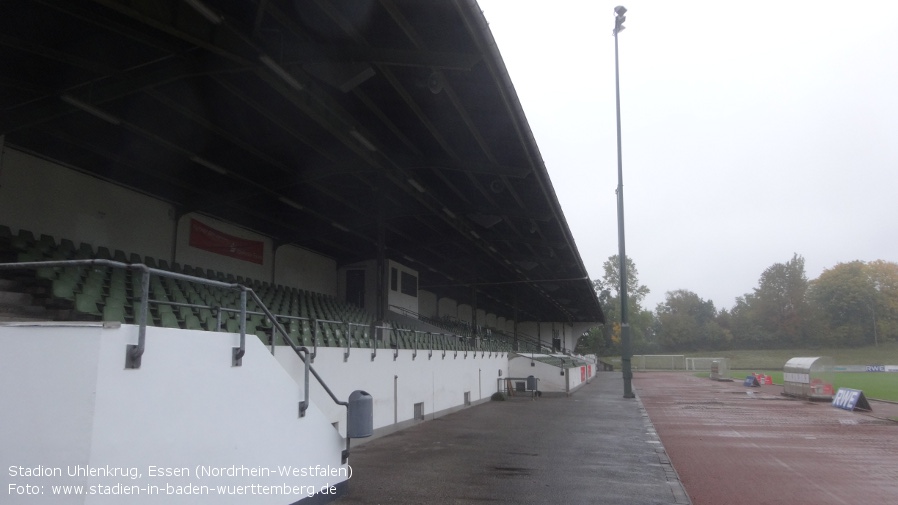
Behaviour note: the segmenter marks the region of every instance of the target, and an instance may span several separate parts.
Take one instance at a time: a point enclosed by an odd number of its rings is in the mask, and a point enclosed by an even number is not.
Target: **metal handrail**
[[[240,345],[232,351],[232,366],[241,366],[245,350],[246,310],[247,296],[251,297],[271,322],[274,330],[281,334],[283,341],[293,349],[304,364],[305,383],[303,400],[299,403],[299,416],[303,418],[310,403],[309,382],[309,374],[313,375],[322,387],[336,404],[347,407],[347,423],[348,421],[348,402],[339,401],[317,372],[310,366],[309,351],[305,346],[298,347],[290,339],[288,334],[276,317],[252,289],[237,283],[229,283],[152,268],[142,264],[134,264],[102,259],[69,260],[34,262],[0,263],[0,269],[29,269],[79,266],[120,268],[141,271],[141,299],[140,309],[137,315],[138,328],[138,344],[127,344],[125,368],[139,369],[146,345],[147,314],[150,302],[149,295],[150,278],[152,274],[220,288],[240,290]],[[225,310],[234,310],[218,307],[218,326],[220,330],[220,313]],[[166,300],[154,300],[158,303],[182,304],[179,302],[170,302]],[[272,338],[272,354],[274,351],[274,338]],[[347,452],[349,442],[347,436]]]
[[[139,368],[139,360],[145,349],[145,329],[147,325],[147,309],[149,304],[213,310],[216,315],[216,331],[222,331],[222,313],[239,313],[241,343],[239,347],[235,348],[233,358],[235,366],[239,366],[239,361],[245,353],[246,321],[247,315],[265,315],[272,324],[281,320],[309,321],[313,335],[312,350],[309,355],[312,363],[317,355],[319,323],[326,323],[344,325],[348,327],[367,325],[359,323],[280,314],[273,314],[251,288],[240,284],[230,283],[148,267],[142,264],[133,264],[101,259],[89,259],[85,260],[67,260],[36,262],[24,262],[0,264],[0,269],[23,269],[47,267],[69,267],[73,266],[122,268],[141,271],[141,289],[140,300],[148,301],[136,315],[136,323],[141,329],[139,333],[138,344],[129,350],[129,367]],[[245,302],[241,300],[238,309],[219,305],[197,304],[150,298],[149,290],[150,282],[144,279],[144,274],[177,279],[198,284],[250,293],[262,310],[247,310]],[[465,358],[471,349],[466,339],[455,333],[422,332],[415,330],[407,330],[385,326],[374,326],[374,330],[385,329],[400,332],[414,331],[413,360],[417,355],[419,344],[418,333],[423,333],[430,336],[430,342],[428,358],[432,357],[434,347],[434,335],[455,336],[464,346]],[[346,332],[347,348],[344,354],[344,361],[348,360],[352,343],[351,332]],[[376,358],[377,340],[376,335],[371,359]],[[277,340],[273,338],[270,343],[272,354]],[[394,351],[394,361],[398,356],[399,342]],[[458,353],[458,344],[454,348],[455,358]],[[442,353],[445,360],[446,349]],[[496,339],[484,339],[491,342]]]
[[[502,392],[502,382],[506,382],[507,385],[510,385],[511,381],[529,381],[531,377],[497,377],[497,392]],[[536,389],[530,390],[531,394],[531,398],[537,398],[540,396],[539,389],[539,382],[541,379],[537,377],[533,377],[536,382]],[[525,393],[527,390],[525,387]]]
[[[400,345],[399,344],[399,338],[397,334],[396,339],[396,344],[394,349],[392,350],[394,351],[393,355],[393,359],[395,362],[398,358]],[[391,340],[391,347],[392,345],[392,339],[395,334],[397,330],[396,328],[391,328],[390,334]]]
[[[238,289],[242,291],[249,288],[238,284],[233,284],[152,268],[142,264],[133,264],[101,259],[87,259],[83,260],[67,260],[32,262],[6,263],[0,264],[0,269],[22,269],[84,266],[85,267],[95,267],[99,266],[141,271],[141,307],[137,315],[138,331],[138,343],[127,345],[125,368],[135,369],[140,367],[142,356],[145,349],[147,314],[149,303],[149,282],[151,274],[228,289]],[[241,326],[240,347],[235,349],[233,355],[235,360],[241,358],[245,352],[245,326]]]
[[[373,350],[371,356],[371,361],[375,360],[377,353],[377,349],[378,341],[382,341],[385,342],[385,339],[383,338],[384,332],[383,330],[392,330],[392,327],[383,325],[377,325],[372,322],[372,333],[374,336],[374,343]],[[378,330],[380,330],[380,338],[378,338]]]
[[[465,329],[475,335],[484,334],[483,337],[492,337],[494,332],[508,340],[515,340],[515,335],[509,335],[506,331],[497,329],[485,328],[481,325],[475,326],[469,322],[458,319],[456,316],[446,315],[439,318],[424,316],[407,308],[391,304],[389,307],[395,309],[402,314],[442,328],[441,323],[445,322],[443,318],[465,327]],[[535,346],[541,346],[542,344],[540,340],[528,334],[519,332],[517,336],[517,341],[524,341]],[[433,334],[443,334],[441,333],[430,333]],[[463,336],[457,333],[452,334]]]
[[[348,361],[352,344],[352,326],[358,326],[365,327],[369,325],[360,323],[355,323],[348,321],[343,321],[347,328],[346,337],[347,345],[346,350],[344,354],[344,362]]]

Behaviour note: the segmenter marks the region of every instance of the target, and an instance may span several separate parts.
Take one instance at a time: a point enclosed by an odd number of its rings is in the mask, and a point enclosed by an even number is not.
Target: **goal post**
[[[661,371],[682,370],[686,370],[686,359],[684,355],[633,355],[632,362],[634,369],[639,370],[657,370]]]
[[[714,361],[722,362],[726,362],[728,358],[716,357],[686,357],[686,369],[689,371],[710,371]]]

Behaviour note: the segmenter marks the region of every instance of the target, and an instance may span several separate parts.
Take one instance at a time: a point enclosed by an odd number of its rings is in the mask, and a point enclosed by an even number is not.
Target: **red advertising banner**
[[[260,241],[245,239],[230,235],[215,229],[195,219],[191,219],[189,241],[190,246],[218,254],[258,264],[263,264],[264,243]]]
[[[587,378],[586,369],[585,365],[580,367],[581,375],[581,382],[585,382]]]

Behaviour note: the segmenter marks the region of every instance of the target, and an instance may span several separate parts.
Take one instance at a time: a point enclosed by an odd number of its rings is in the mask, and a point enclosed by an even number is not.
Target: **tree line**
[[[773,264],[761,273],[757,287],[737,299],[731,308],[717,309],[711,300],[705,300],[692,291],[681,289],[667,292],[664,301],[651,310],[641,306],[650,289],[638,283],[638,272],[631,258],[627,258],[627,281],[629,318],[632,350],[635,355],[678,351],[777,348],[854,347],[898,341],[898,264],[882,260],[841,263],[823,271],[817,279],[809,280],[805,272],[805,259],[795,253],[789,261]],[[618,255],[605,261],[603,278],[592,281],[606,317],[606,325],[591,330],[582,336],[576,351],[583,353],[616,354],[620,350],[620,277]]]

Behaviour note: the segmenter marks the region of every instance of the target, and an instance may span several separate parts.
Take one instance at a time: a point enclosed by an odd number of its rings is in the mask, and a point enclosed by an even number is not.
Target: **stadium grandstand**
[[[0,272],[0,375],[4,382],[0,461],[10,486],[72,486],[56,503],[92,503],[88,489],[130,495],[128,503],[168,503],[178,494],[191,503],[285,503],[326,501],[345,491],[351,438],[392,432],[484,401],[516,378],[538,374],[543,390],[569,394],[595,374],[595,357],[572,355],[579,336],[605,319],[488,24],[475,0],[349,2],[266,0],[22,0],[0,3]],[[214,485],[265,486],[271,493],[216,492]],[[27,495],[11,492],[12,503],[32,503]]]

